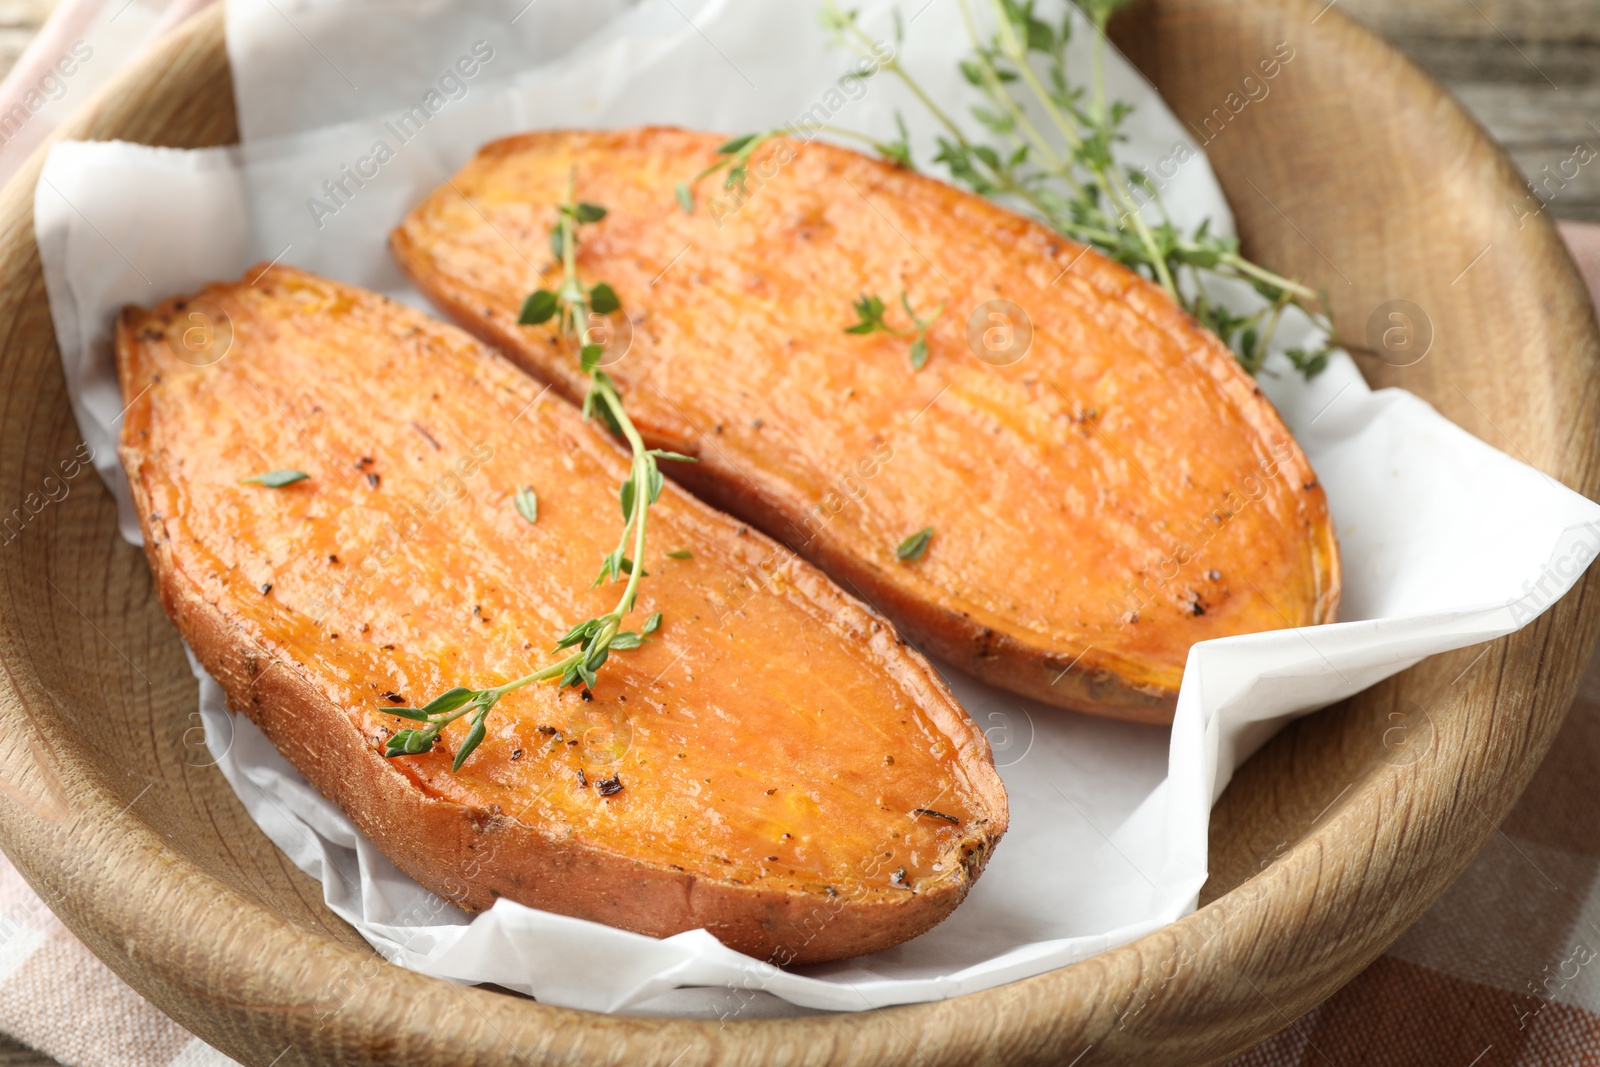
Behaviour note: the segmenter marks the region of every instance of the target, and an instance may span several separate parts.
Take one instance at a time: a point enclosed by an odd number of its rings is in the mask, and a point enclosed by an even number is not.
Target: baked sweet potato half
[[[504,696],[487,721],[487,737],[455,773],[450,766],[468,722],[455,722],[431,752],[386,759],[386,740],[408,723],[385,708],[419,703],[454,685],[497,685],[540,664],[568,625],[610,607],[616,592],[589,582],[619,530],[616,489],[628,466],[617,445],[569,406],[461,331],[376,295],[281,266],[121,317],[115,341],[127,410],[120,445],[164,607],[203,664],[294,764],[402,868],[430,889],[472,910],[499,897],[660,937],[701,926],[739,950],[784,963],[835,959],[885,948],[929,929],[961,902],[1007,825],[1007,804],[984,738],[926,662],[882,619],[789,551],[668,484],[654,508],[637,617],[661,611],[665,623],[640,648],[613,653],[591,690],[536,684]],[[521,487],[537,493],[535,522],[513,503]]]
[[[894,619],[918,645],[997,685],[1064,707],[1146,721],[1170,721],[1188,649],[1201,639],[1333,621],[1340,595],[1339,555],[1323,489],[1278,415],[1222,343],[1135,273],[1025,218],[948,185],[829,144],[774,140],[753,154],[746,182],[732,191],[709,179],[692,214],[675,204],[674,186],[716,160],[721,136],[649,127],[622,131],[533,133],[493,143],[410,214],[391,236],[392,251],[415,283],[455,320],[573,399],[583,387],[550,327],[518,325],[523,298],[556,277],[545,235],[570,174],[581,196],[610,210],[578,249],[582,274],[611,283],[631,326],[631,348],[609,367],[648,442],[699,456],[700,464],[670,472],[699,495],[782,540]],[[926,366],[915,370],[906,336],[847,334],[863,295],[881,299],[885,323],[904,334],[942,307],[926,334]]]

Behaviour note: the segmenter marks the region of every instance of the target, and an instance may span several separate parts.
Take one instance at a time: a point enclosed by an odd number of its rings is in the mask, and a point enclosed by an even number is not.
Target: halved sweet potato
[[[700,495],[784,541],[889,615],[920,645],[993,683],[1062,706],[1151,722],[1170,720],[1189,646],[1206,638],[1333,621],[1340,593],[1338,549],[1323,490],[1280,418],[1226,348],[1150,283],[1034,222],[941,183],[828,144],[774,141],[755,154],[747,184],[731,193],[710,179],[692,216],[674,204],[674,185],[715,160],[719,136],[655,128],[622,131],[533,133],[494,143],[412,212],[392,236],[392,250],[416,284],[457,321],[572,398],[582,385],[549,328],[517,325],[523,297],[555,278],[546,236],[570,173],[581,197],[610,209],[579,249],[581,273],[613,285],[632,324],[631,350],[608,370],[624,390],[636,422],[653,444],[699,455],[700,465],[671,472]],[[911,325],[897,299],[903,290],[919,315],[945,308],[929,332],[927,367],[914,372],[904,337],[846,335],[861,293],[882,297],[890,326]],[[928,526],[933,532],[920,559],[902,561],[897,546]]]
[[[121,317],[116,344],[128,410],[120,449],[143,521],[147,550],[168,613],[231,700],[395,862],[429,888],[473,910],[501,897],[658,936],[704,926],[734,948],[782,962],[825,960],[882,949],[929,929],[960,903],[1007,824],[1007,806],[984,739],[925,661],[883,620],[777,544],[669,485],[650,515],[651,542],[637,619],[659,610],[666,622],[640,649],[612,654],[592,692],[534,685],[505,696],[488,719],[488,737],[455,774],[450,761],[467,724],[458,721],[430,753],[386,760],[384,741],[406,723],[384,708],[421,702],[453,685],[498,685],[550,661],[551,642],[573,623],[612,608],[617,588],[588,586],[621,527],[616,492],[627,466],[617,446],[570,407],[462,332],[373,294],[280,266]],[[311,477],[277,489],[240,480],[271,470],[301,470]],[[513,506],[520,486],[537,492],[536,523]]]

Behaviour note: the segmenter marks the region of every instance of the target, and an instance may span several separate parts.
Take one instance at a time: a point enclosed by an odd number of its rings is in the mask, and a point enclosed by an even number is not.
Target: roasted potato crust
[[[432,753],[384,759],[384,740],[406,724],[384,707],[420,703],[453,685],[497,685],[550,661],[550,644],[572,623],[611,608],[616,587],[588,588],[620,525],[616,489],[628,466],[621,450],[570,407],[462,332],[381,297],[283,266],[148,309],[126,309],[115,340],[127,411],[120,444],[165,609],[237,710],[248,714],[317,788],[340,805],[383,852],[430,890],[473,910],[499,897],[660,937],[703,926],[732,947],[782,963],[835,959],[885,948],[929,929],[961,902],[1008,823],[1005,796],[984,738],[928,664],[881,618],[782,547],[670,485],[654,508],[637,620],[660,610],[666,622],[642,648],[612,655],[592,692],[535,685],[506,696],[488,719],[489,736],[456,774],[449,767],[467,723],[455,723]],[[282,489],[240,483],[243,477],[292,468],[312,476]],[[538,492],[538,520],[530,524],[512,504],[518,486]]]
[[[393,231],[391,249],[413,281],[455,320],[573,399],[583,386],[547,327],[517,325],[522,298],[556,279],[545,238],[570,173],[581,197],[610,209],[579,246],[580,273],[615,287],[631,325],[631,349],[609,369],[627,395],[634,420],[651,444],[699,455],[699,466],[670,472],[699,495],[785,542],[887,614],[920,646],[999,686],[1064,707],[1132,719],[1170,722],[1189,647],[1203,639],[1333,621],[1340,596],[1339,555],[1323,489],[1281,419],[1227,349],[1151,283],[1036,223],[947,185],[823,142],[774,141],[756,153],[746,186],[727,191],[719,175],[702,183],[692,216],[674,204],[674,185],[714,161],[721,136],[664,128],[530,133],[491,144]],[[927,367],[913,371],[905,337],[846,335],[860,294],[880,295],[892,326],[911,325],[897,299],[903,290],[919,314],[945,309],[929,331]],[[895,551],[905,537],[929,525],[935,532],[923,558],[903,563]]]

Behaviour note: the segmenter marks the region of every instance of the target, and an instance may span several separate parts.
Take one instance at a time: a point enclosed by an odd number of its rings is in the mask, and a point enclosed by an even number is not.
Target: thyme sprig
[[[729,170],[722,188],[729,190],[737,189],[747,178],[750,157],[760,147],[775,136],[775,132],[746,134],[732,139],[717,147],[718,158],[688,181],[678,183],[675,192],[679,205],[687,213],[693,213],[695,205],[695,189],[701,181],[725,169]]]
[[[942,128],[934,161],[943,165],[953,179],[983,196],[1014,202],[1065,235],[1097,249],[1151,279],[1232,348],[1241,365],[1253,375],[1261,370],[1285,310],[1296,305],[1332,338],[1334,333],[1324,294],[1251,261],[1240,253],[1237,237],[1211,233],[1208,222],[1185,234],[1173,222],[1148,171],[1120,163],[1115,146],[1126,140],[1121,127],[1134,107],[1108,97],[1105,76],[1106,29],[1111,16],[1132,0],[1082,0],[1080,6],[1094,32],[1088,85],[1072,84],[1066,52],[1074,30],[1071,6],[1064,3],[1058,23],[1039,17],[1039,0],[987,0],[995,27],[986,34],[980,30],[970,0],[958,0],[972,48],[960,72],[984,99],[970,111],[990,140],[976,140],[938,106],[896,58],[879,67],[899,79]],[[877,45],[835,0],[824,0],[822,22],[840,45],[860,55],[877,55]],[[1216,302],[1206,288],[1207,277],[1232,279],[1252,287],[1267,303],[1250,314],[1238,314]],[[1288,350],[1290,363],[1309,380],[1327,366],[1329,348]]]
[[[896,328],[886,321],[887,306],[878,295],[863,293],[852,305],[859,320],[845,329],[846,334],[861,335],[882,332],[898,338],[910,340],[909,357],[914,370],[921,370],[928,359],[927,330],[943,313],[945,305],[942,301],[930,316],[923,318],[913,309],[906,291],[901,291],[900,302],[912,324],[910,328]]]
[[[649,507],[658,500],[663,485],[658,459],[693,461],[692,457],[646,447],[624,407],[613,380],[598,365],[605,349],[590,340],[591,318],[618,310],[621,304],[613,289],[603,282],[585,286],[576,269],[577,227],[604,219],[605,208],[576,200],[572,178],[551,234],[551,250],[561,264],[563,279],[558,290],[535,290],[524,303],[519,322],[530,326],[555,319],[564,335],[577,346],[580,364],[590,382],[583,406],[585,416],[604,423],[627,442],[633,454],[630,470],[619,491],[624,523],[617,548],[606,554],[592,587],[627,578],[614,610],[578,623],[556,642],[551,654],[568,651],[560,660],[515,680],[480,690],[456,685],[419,708],[385,706],[384,711],[425,725],[397,732],[387,742],[385,756],[416,755],[430,750],[446,726],[470,715],[469,732],[453,759],[456,772],[486,736],[486,718],[504,695],[531,684],[559,679],[559,685],[592,687],[611,652],[638,648],[662,623],[661,612],[651,613],[637,631],[622,630],[623,619],[634,610],[641,580],[648,574],[636,561],[643,559]],[[530,523],[537,519],[531,490],[519,490],[517,508]]]
[[[675,198],[685,214],[693,214],[697,203],[697,190],[701,183],[711,176],[726,171],[721,189],[732,192],[740,190],[748,180],[752,156],[764,145],[778,137],[797,135],[809,138],[823,132],[861,143],[889,160],[903,160],[906,166],[910,165],[908,135],[903,122],[897,118],[899,137],[892,140],[882,140],[847,128],[823,124],[788,125],[732,138],[718,147],[716,160],[689,179],[675,185]],[[851,76],[863,78],[872,76],[864,72]]]
[[[897,79],[939,126],[934,158],[959,185],[1027,212],[1059,232],[1118,261],[1160,285],[1180,305],[1227,344],[1248,373],[1260,373],[1285,311],[1298,306],[1330,339],[1322,347],[1289,349],[1284,356],[1308,380],[1324,369],[1336,340],[1325,294],[1245,258],[1235,237],[1212,233],[1208,220],[1187,233],[1173,222],[1149,173],[1117,159],[1117,145],[1128,140],[1121,129],[1133,105],[1109,99],[1105,77],[1106,28],[1111,16],[1132,0],[1083,0],[1079,5],[1094,31],[1088,82],[1076,85],[1068,75],[1067,49],[1074,31],[1071,5],[1062,1],[1059,22],[1039,16],[1040,0],[983,0],[993,16],[994,29],[981,30],[970,0],[958,0],[972,47],[959,70],[983,100],[969,111],[986,136],[974,135],[942,108],[902,63],[903,23],[895,10],[896,49],[887,50],[860,26],[856,14],[833,0],[824,0],[819,19],[838,45],[869,63],[856,78],[887,74]],[[832,133],[866,144],[895,165],[914,169],[905,123],[897,112],[898,139],[885,141],[860,132],[820,125],[796,126],[735,138],[721,147],[722,157],[677,190],[685,210],[693,210],[693,186],[706,177],[727,168],[726,188],[735,189],[747,179],[749,154],[771,137],[789,133]],[[1250,313],[1237,313],[1218,301],[1207,282],[1222,278],[1252,288],[1266,303]]]

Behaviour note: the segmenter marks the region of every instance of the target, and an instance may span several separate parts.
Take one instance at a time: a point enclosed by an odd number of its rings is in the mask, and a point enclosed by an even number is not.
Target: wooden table
[[[1600,0],[1405,0],[1332,0],[1341,11],[1374,27],[1450,89],[1508,150],[1530,180],[1531,188],[1557,217],[1600,221]],[[0,77],[8,70],[54,6],[53,0],[0,0]],[[0,1067],[58,1067],[55,1062],[0,1035]]]
[[[1515,159],[1555,216],[1600,221],[1600,0],[1337,0],[1339,9],[1378,30],[1453,92]]]

